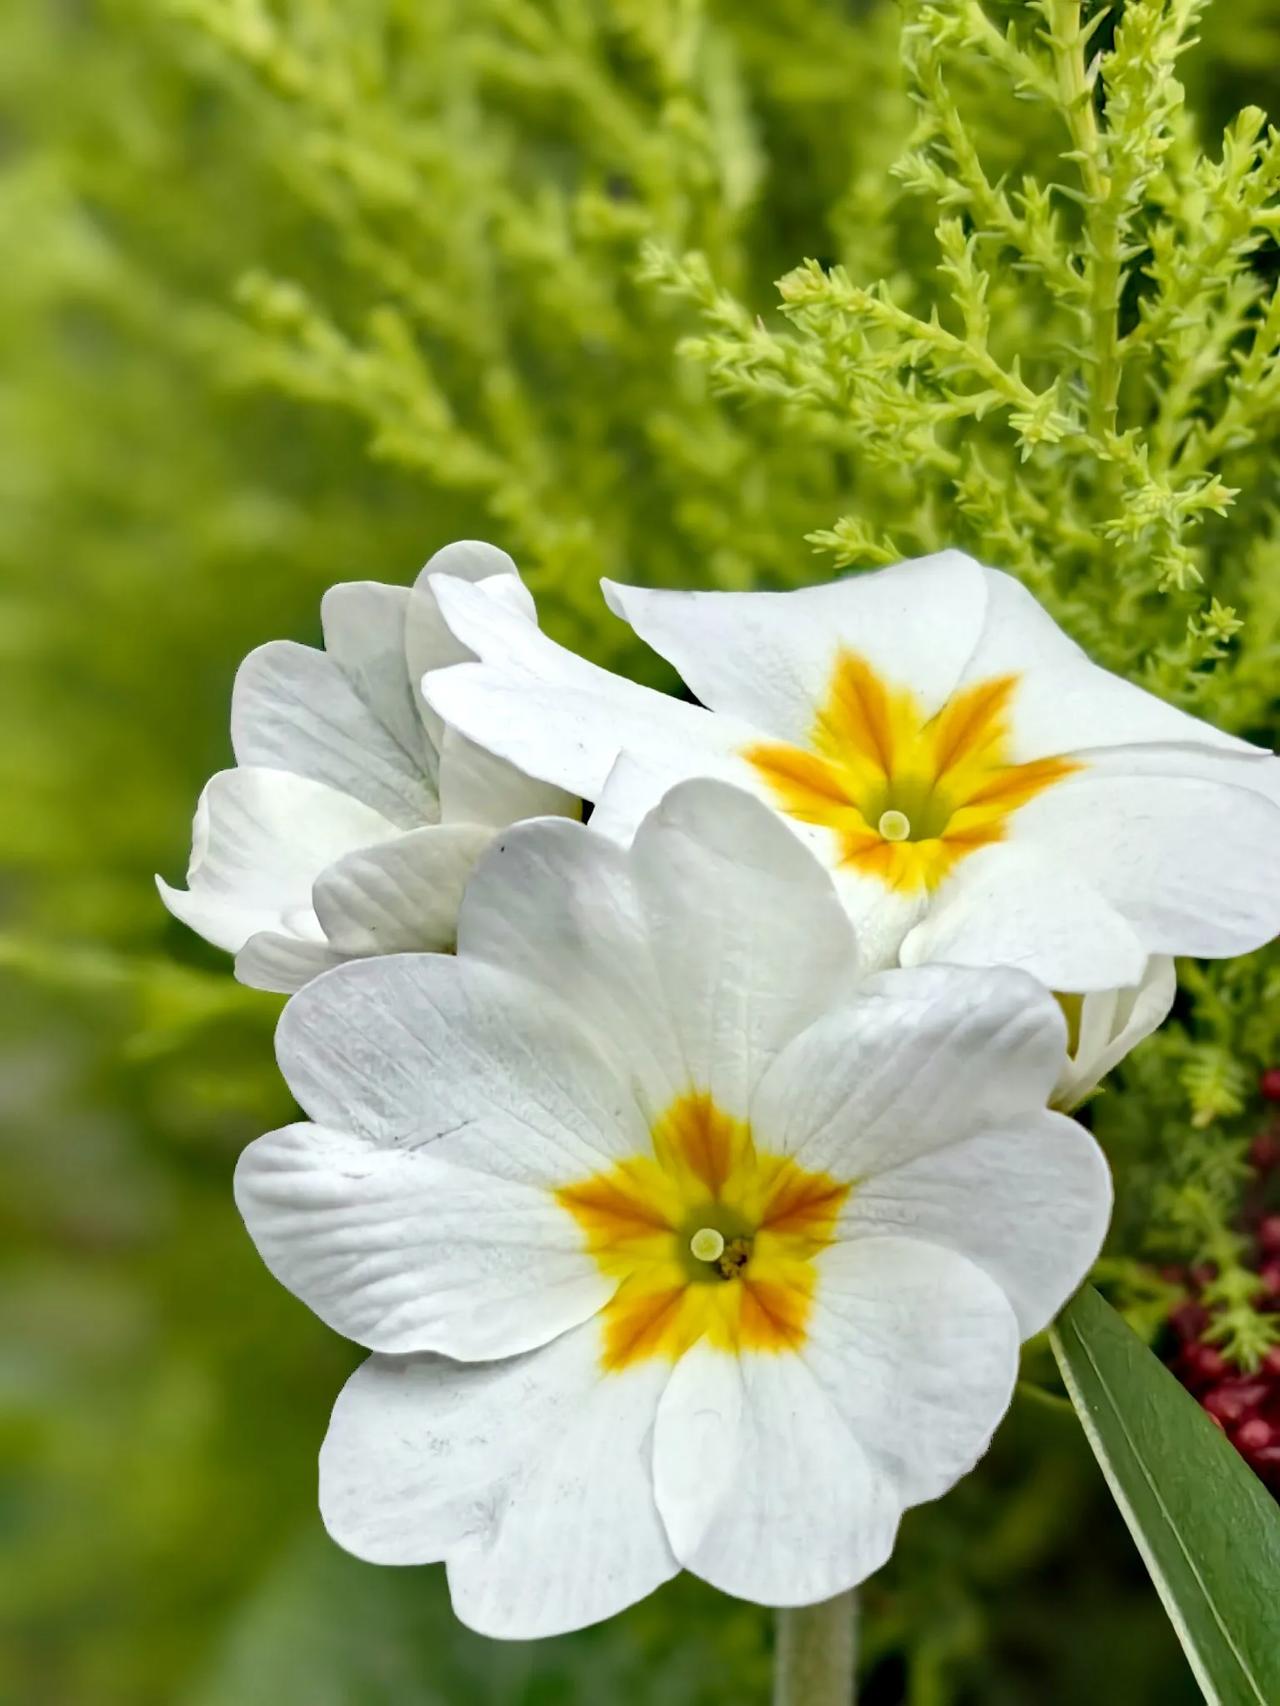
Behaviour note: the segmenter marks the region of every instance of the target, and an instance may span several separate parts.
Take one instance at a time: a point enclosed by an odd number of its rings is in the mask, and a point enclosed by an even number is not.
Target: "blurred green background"
[[[806,255],[845,259],[867,278],[923,257],[931,222],[910,209],[887,172],[915,123],[899,72],[899,12],[893,4],[432,0],[20,0],[0,14],[0,1112],[3,1134],[0,1700],[32,1706],[417,1706],[432,1702],[740,1704],[768,1697],[768,1615],[680,1581],[607,1627],[537,1646],[499,1647],[456,1627],[437,1570],[376,1571],[332,1549],[315,1516],[315,1453],[353,1353],[268,1278],[242,1231],[228,1185],[241,1146],[290,1114],[269,1054],[277,1000],[236,987],[225,962],[166,918],[151,873],[181,878],[198,787],[229,759],[226,708],[236,662],[264,638],[317,639],[319,594],[339,578],[409,581],[429,552],[458,535],[494,538],[523,562],[552,631],[603,660],[644,672],[592,590],[598,573],[716,585],[790,584],[831,571],[802,541],[841,512],[854,480],[850,445],[726,403],[676,350],[689,316],[636,270],[642,238],[700,250],[752,312],[772,312],[774,278]],[[1196,1698],[1171,1635],[1068,1411],[1020,1397],[985,1465],[940,1506],[911,1514],[896,1559],[865,1592],[865,1701],[1175,1703]],[[1245,100],[1280,105],[1280,32],[1269,4],[1215,11],[1187,73],[1196,108],[1215,127]]]

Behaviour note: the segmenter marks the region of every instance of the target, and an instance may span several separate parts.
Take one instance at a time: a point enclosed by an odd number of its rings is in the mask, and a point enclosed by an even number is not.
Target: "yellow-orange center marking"
[[[1012,674],[983,680],[957,693],[929,718],[911,691],[888,686],[862,657],[842,649],[834,667],[828,696],[814,721],[809,747],[758,742],[743,753],[764,779],[781,809],[799,820],[832,829],[840,840],[840,862],[880,878],[889,889],[911,892],[935,889],[965,855],[1004,838],[1010,816],[1039,793],[1082,767],[1075,761],[1057,757],[1012,763],[1011,710],[1019,678]]]
[[[723,1113],[707,1093],[691,1091],[676,1099],[652,1128],[652,1151],[557,1191],[557,1200],[576,1219],[601,1270],[619,1283],[603,1314],[602,1361],[606,1369],[620,1369],[651,1356],[675,1360],[700,1339],[725,1352],[794,1350],[804,1342],[817,1278],[814,1258],[832,1242],[837,1215],[851,1187],[824,1173],[807,1171],[788,1158],[757,1150],[748,1125]]]

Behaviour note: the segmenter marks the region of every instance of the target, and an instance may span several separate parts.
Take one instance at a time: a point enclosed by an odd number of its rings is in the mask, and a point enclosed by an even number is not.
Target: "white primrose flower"
[[[1138,984],[1151,954],[1230,955],[1255,948],[1280,930],[1280,886],[1273,880],[1280,830],[1276,760],[1093,665],[1015,579],[949,551],[810,589],[777,594],[651,591],[604,582],[609,606],[678,669],[703,706],[683,703],[592,667],[462,583],[434,582],[446,621],[480,661],[434,674],[425,689],[430,703],[482,746],[595,802],[595,827],[625,839],[651,804],[679,778],[712,774],[745,786],[775,806],[831,870],[869,962],[1007,964],[1026,968],[1053,989],[1081,992]]]
[[[467,874],[498,828],[524,817],[577,811],[577,804],[555,787],[533,780],[445,726],[418,691],[423,672],[470,657],[445,627],[426,579],[439,571],[474,581],[479,592],[522,622],[537,625],[533,603],[509,556],[489,545],[460,541],[431,558],[413,589],[366,581],[336,585],[321,600],[325,650],[277,640],[252,651],[237,672],[230,715],[237,768],[215,774],[198,801],[186,892],[156,880],[169,911],[211,942],[236,954],[236,975],[246,984],[287,993],[344,959],[410,949],[445,949],[452,945],[457,909]]]
[[[1121,1060],[1160,1026],[1172,1006],[1178,989],[1174,961],[1166,956],[1153,956],[1140,983],[1133,987],[1058,997],[1068,1021],[1067,1061],[1054,1088],[1051,1105],[1067,1110],[1078,1107]]]
[[[277,1035],[280,1066],[308,1118],[250,1146],[237,1171],[237,1200],[267,1265],[329,1324],[374,1351],[340,1396],[321,1456],[320,1507],[331,1534],[353,1553],[384,1564],[445,1560],[457,1615],[491,1636],[544,1636],[607,1618],[685,1567],[729,1593],[774,1606],[817,1602],[864,1578],[888,1557],[902,1510],[944,1492],[979,1459],[1012,1394],[1019,1340],[1042,1328],[1091,1266],[1109,1217],[1109,1175],[1093,1138],[1045,1104],[1063,1060],[1066,1022],[1051,996],[1024,972],[937,967],[883,972],[860,983],[855,935],[827,874],[769,808],[732,786],[703,780],[678,786],[641,824],[629,850],[566,820],[516,826],[479,863],[459,912],[457,956],[401,955],[346,965],[314,981],[288,1004]]]

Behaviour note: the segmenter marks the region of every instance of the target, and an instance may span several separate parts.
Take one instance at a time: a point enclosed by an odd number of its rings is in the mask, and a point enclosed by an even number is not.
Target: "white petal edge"
[[[531,1638],[568,1632],[614,1615],[678,1573],[653,1500],[650,1442],[657,1397],[670,1371],[658,1362],[602,1377],[598,1365],[598,1332],[589,1324],[522,1358],[462,1366],[439,1359],[373,1357],[355,1372],[338,1401],[320,1459],[320,1511],[331,1537],[357,1556],[377,1563],[404,1564],[446,1560],[455,1613],[472,1629],[497,1638]]]
[[[615,1289],[586,1250],[578,1226],[545,1190],[442,1164],[423,1148],[385,1148],[352,1134],[297,1122],[249,1144],[235,1170],[235,1198],[251,1236],[270,1271],[334,1330],[374,1350],[396,1353],[434,1351],[465,1362],[509,1356],[535,1348],[595,1315]]]

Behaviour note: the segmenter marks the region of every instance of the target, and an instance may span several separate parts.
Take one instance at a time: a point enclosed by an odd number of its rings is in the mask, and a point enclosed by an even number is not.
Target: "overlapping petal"
[[[679,593],[605,584],[609,604],[679,669],[713,716],[597,670],[507,616],[474,587],[433,580],[447,622],[481,661],[432,677],[426,696],[468,736],[537,774],[597,801],[596,826],[625,840],[664,792],[683,777],[718,776],[767,798],[832,870],[869,965],[938,959],[1022,966],[1058,989],[1093,992],[1136,982],[1151,953],[1228,954],[1259,945],[1280,930],[1280,892],[1267,880],[1267,850],[1280,843],[1278,761],[1095,666],[1015,580],[954,551],[788,594]]]
[[[301,804],[296,814],[256,801],[265,784],[215,779],[197,814],[190,894],[159,886],[171,911],[217,944],[238,951],[237,974],[246,983],[290,993],[347,958],[414,949],[450,949],[465,879],[495,829],[529,815],[578,814],[578,801],[557,788],[530,778],[445,726],[421,697],[421,674],[471,656],[444,623],[428,583],[438,570],[478,582],[484,595],[519,623],[535,621],[532,603],[509,556],[490,546],[464,540],[435,554],[412,589],[359,581],[335,586],[321,600],[325,650],[279,641],[260,647],[240,666],[232,698],[232,737],[240,769],[229,776],[289,776]],[[353,831],[328,841],[316,826],[319,799]],[[251,794],[252,846],[241,822]]]

